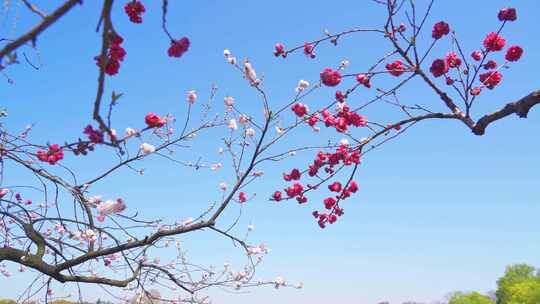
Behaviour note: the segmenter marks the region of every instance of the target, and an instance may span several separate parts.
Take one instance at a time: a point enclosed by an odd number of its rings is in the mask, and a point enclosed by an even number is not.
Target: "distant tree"
[[[530,297],[533,297],[532,293],[535,292],[530,288],[539,287],[540,285],[540,278],[538,270],[531,266],[526,264],[515,264],[507,267],[504,276],[497,281],[498,288],[496,292],[497,304],[506,304],[513,303],[519,299]],[[523,302],[523,304],[528,303],[539,303],[538,301],[536,302]]]
[[[508,304],[536,304],[540,303],[540,281],[536,278],[531,278],[516,284],[510,287],[510,296]]]
[[[487,296],[481,294],[477,292],[465,293],[460,292],[456,292],[450,299],[448,303],[449,304],[493,304],[494,302]]]

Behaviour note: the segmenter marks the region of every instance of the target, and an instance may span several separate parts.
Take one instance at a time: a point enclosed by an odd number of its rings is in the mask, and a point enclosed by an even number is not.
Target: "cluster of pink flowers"
[[[330,68],[325,68],[320,74],[320,78],[323,84],[327,86],[333,87],[338,85],[341,81],[342,77],[340,71],[338,70],[333,70]]]
[[[315,45],[311,43],[306,42],[304,45],[304,54],[308,57],[313,59],[317,56],[316,55],[314,52]]]
[[[487,70],[485,73],[479,74],[479,80],[482,86],[470,88],[471,95],[475,96],[480,94],[483,86],[490,89],[494,89],[502,80],[502,73],[498,70],[496,70],[498,66],[496,60],[488,60],[484,63],[488,54],[503,50],[506,44],[506,39],[500,35],[500,31],[488,33],[483,42],[483,50],[476,50],[471,53],[471,57],[475,61],[481,62],[480,66]],[[444,59],[435,59],[430,67],[430,71],[434,77],[446,76],[445,79],[447,85],[453,85],[456,80],[448,75],[450,68],[459,69],[464,58],[459,58],[457,54],[453,52],[449,52]],[[504,57],[507,62],[514,62],[519,60],[523,53],[523,49],[517,45],[513,45],[507,49]],[[498,12],[498,19],[504,22],[511,21],[515,21],[517,18],[516,10],[513,8],[504,8]],[[433,26],[433,38],[438,39],[449,33],[449,25],[441,21]],[[462,72],[466,74],[470,73],[466,68]]]
[[[401,75],[405,72],[405,67],[402,61],[398,60],[394,61],[394,62],[386,64],[386,68],[388,72],[392,75],[397,77]]]
[[[48,146],[48,150],[47,151],[43,150],[38,150],[36,155],[39,160],[43,162],[47,162],[52,165],[56,164],[59,160],[63,159],[64,155],[63,151],[62,150],[58,144],[53,144]]]
[[[120,46],[123,42],[123,38],[115,33],[110,33],[110,43],[109,48],[107,52],[106,57],[105,73],[112,76],[117,74],[119,70],[120,66],[120,61],[124,60],[126,53],[125,49]],[[99,56],[94,57],[97,67],[101,67],[101,57]]]
[[[96,208],[99,214],[97,217],[98,221],[102,222],[104,221],[106,216],[124,211],[126,209],[126,205],[123,200],[124,199],[119,198],[118,199],[114,201],[112,200],[108,200],[104,202],[100,201],[95,202],[97,203]]]
[[[433,26],[432,35],[432,37],[437,40],[443,37],[444,36],[449,34],[450,30],[450,28],[448,24],[443,21],[441,21],[437,23]]]
[[[190,45],[190,40],[186,37],[184,37],[179,40],[172,40],[170,46],[168,50],[168,56],[170,57],[174,57],[178,58],[182,56],[188,49]]]
[[[361,84],[367,88],[371,88],[371,82],[369,77],[365,74],[364,74],[361,73],[356,75],[356,79],[359,84]],[[336,99],[338,99],[338,101],[342,101],[342,99],[338,98],[338,94],[337,96],[336,94]],[[337,94],[337,92],[335,93]]]
[[[343,133],[347,131],[350,126],[357,127],[363,127],[367,126],[367,120],[365,116],[360,115],[356,112],[350,111],[350,108],[346,104],[342,104],[335,115],[331,113],[328,109],[323,110],[322,113],[323,119],[326,127],[334,127],[338,132]]]
[[[84,128],[83,133],[87,135],[91,143],[97,144],[101,144],[104,143],[104,136],[102,131],[93,128],[92,125],[88,125]]]
[[[125,4],[124,9],[125,12],[128,16],[131,22],[139,24],[142,23],[142,14],[146,11],[144,5],[138,0],[130,0],[129,2]]]
[[[277,57],[282,56],[284,59],[287,55],[286,54],[284,45],[281,43],[276,43],[274,49],[274,55]]]
[[[354,164],[360,164],[360,151],[356,149],[349,149],[347,145],[342,144],[333,152],[327,153],[320,151],[317,153],[315,159],[306,172],[311,177],[317,176],[322,168],[326,174],[333,174],[335,171],[334,167],[340,164],[347,166]],[[341,182],[337,181],[328,185],[329,191],[337,193],[336,197],[328,197],[323,200],[324,209],[330,210],[330,213],[320,213],[316,210],[313,214],[317,217],[320,228],[325,228],[327,223],[333,224],[338,217],[344,214],[343,209],[339,207],[339,201],[347,198],[358,190],[358,184],[352,180],[345,188]],[[291,185],[283,189],[288,199],[296,199],[299,204],[307,203],[308,199],[304,194],[308,190],[317,188],[317,186],[308,184],[305,186],[298,181],[302,179],[302,173],[298,168],[294,168],[288,173],[283,173],[283,179],[288,182],[295,182]],[[270,200],[279,201],[284,200],[282,191],[275,191]]]

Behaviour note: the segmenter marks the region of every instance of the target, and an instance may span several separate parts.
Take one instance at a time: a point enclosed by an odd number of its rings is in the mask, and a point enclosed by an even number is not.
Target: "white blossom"
[[[238,122],[241,124],[246,124],[249,120],[249,119],[246,115],[242,114],[240,114],[238,118]]]
[[[217,164],[212,164],[210,167],[210,169],[214,171],[219,169],[223,166],[222,165],[221,163],[215,163]]]
[[[255,130],[252,128],[247,128],[245,132],[246,136],[252,137],[255,136]]]
[[[140,149],[143,153],[144,154],[149,154],[155,152],[156,148],[152,145],[147,143],[143,143],[142,145],[141,143]]]
[[[300,93],[301,92],[305,89],[310,85],[308,81],[304,80],[300,80],[296,89],[296,92]]]
[[[125,135],[126,137],[130,137],[134,136],[138,134],[138,131],[134,129],[128,127],[128,128],[125,129]]]
[[[238,126],[237,125],[236,119],[230,119],[229,123],[228,124],[228,128],[232,130],[237,130]]]
[[[197,94],[195,90],[192,90],[188,91],[186,99],[189,104],[194,104],[197,99]]]

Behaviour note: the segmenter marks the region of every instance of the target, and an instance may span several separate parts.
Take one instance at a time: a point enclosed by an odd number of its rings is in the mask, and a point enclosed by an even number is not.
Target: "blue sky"
[[[326,303],[330,301],[368,303],[386,299],[395,303],[408,300],[427,301],[441,299],[446,293],[457,290],[491,291],[506,265],[519,262],[540,266],[540,220],[540,165],[538,132],[540,128],[540,113],[534,108],[526,121],[513,116],[489,126],[484,137],[473,136],[463,125],[452,121],[431,121],[420,124],[398,139],[385,145],[365,158],[356,179],[362,190],[345,205],[346,214],[341,221],[325,230],[320,230],[310,215],[313,206],[300,206],[290,202],[278,206],[263,199],[276,188],[284,186],[279,174],[295,164],[309,162],[310,154],[300,155],[277,168],[266,168],[265,182],[252,185],[249,191],[258,193],[259,197],[245,206],[240,228],[252,222],[256,227],[254,241],[265,241],[273,249],[258,274],[269,279],[281,274],[290,282],[303,281],[306,287],[301,290],[256,289],[246,294],[234,295],[218,291],[214,292],[216,303]],[[350,72],[367,68],[390,45],[370,34],[342,38],[339,47],[323,45],[315,61],[298,54],[284,60],[274,58],[271,52],[276,41],[291,46],[322,36],[323,29],[338,31],[353,27],[374,27],[384,23],[384,11],[370,1],[199,1],[170,3],[169,28],[175,35],[191,37],[192,47],[179,61],[166,57],[168,40],[160,30],[160,5],[147,0],[143,25],[127,23],[120,2],[115,5],[115,28],[124,37],[127,56],[119,75],[109,80],[107,89],[125,93],[114,115],[118,130],[139,125],[145,112],[184,114],[185,91],[196,89],[203,100],[207,98],[212,82],[218,86],[218,102],[226,95],[233,95],[238,103],[254,114],[261,110],[254,94],[240,77],[223,59],[222,50],[227,47],[239,58],[249,58],[263,78],[272,103],[278,106],[290,101],[299,78],[315,82],[321,69],[347,59],[351,62]],[[14,83],[0,82],[0,106],[8,109],[9,117],[2,122],[12,129],[22,129],[26,124],[35,123],[34,139],[39,142],[58,142],[79,137],[82,129],[90,120],[97,75],[93,58],[99,50],[99,36],[94,31],[99,9],[91,0],[82,5],[40,37],[38,45],[43,67],[37,72],[25,64],[7,70]],[[520,44],[526,50],[522,60],[504,73],[503,83],[496,90],[484,92],[478,101],[475,116],[491,111],[538,88],[536,67],[540,61],[540,44],[537,38],[539,2],[535,1],[437,1],[428,25],[443,19],[455,29],[467,53],[479,47],[486,33],[498,28],[497,12],[500,7],[516,6],[519,19],[502,32],[510,44]],[[164,217],[171,220],[193,216],[219,195],[217,184],[228,177],[228,171],[213,174],[202,172],[193,179],[193,172],[156,158],[144,163],[147,172],[144,178],[126,170],[96,187],[95,193],[124,197],[131,210],[138,210],[147,217]],[[186,240],[186,245],[198,262],[220,264],[242,254],[228,243],[206,232]],[[401,99],[444,111],[439,99],[419,82],[411,82],[401,93]],[[193,161],[199,154],[217,160],[218,134],[202,135],[196,140],[195,149],[182,153],[181,158]],[[25,13],[15,18],[13,10],[1,14],[0,37],[20,33],[31,25]],[[85,177],[93,176],[96,165],[113,162],[107,153],[98,152],[82,162],[72,156],[65,157]],[[0,278],[0,296],[13,297],[27,277],[20,276],[10,281]],[[367,115],[383,120],[397,117],[393,108],[378,107]],[[332,95],[332,90],[324,89],[307,102],[315,106]],[[450,46],[446,39],[433,52],[439,56],[446,53]],[[360,102],[374,94],[364,91],[355,95],[350,103]],[[318,138],[307,130],[299,137],[313,143]],[[224,219],[229,219],[239,211],[235,205]],[[16,174],[8,177],[5,183],[25,177]],[[428,30],[423,39],[430,41]],[[312,204],[322,197],[313,196]],[[427,1],[417,1],[424,7]]]

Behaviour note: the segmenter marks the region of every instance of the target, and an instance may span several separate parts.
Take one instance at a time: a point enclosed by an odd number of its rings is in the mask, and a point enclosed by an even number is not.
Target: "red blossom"
[[[282,193],[279,191],[275,191],[272,196],[272,198],[276,201],[281,201],[282,199]]]
[[[342,186],[340,182],[337,181],[333,183],[328,186],[329,190],[333,192],[340,192],[342,188]]]
[[[243,203],[247,201],[247,197],[245,193],[244,192],[240,192],[239,194],[238,201],[241,203]]]
[[[448,34],[449,34],[450,29],[448,24],[443,21],[441,21],[437,23],[433,26],[432,35],[432,37],[437,40]]]
[[[314,52],[314,50],[315,46],[313,44],[306,42],[304,45],[304,54],[309,57],[311,58],[315,58],[316,56]]]
[[[479,78],[479,79],[487,88],[492,89],[499,84],[502,79],[502,75],[500,72],[496,71],[490,71],[479,75],[481,76]]]
[[[149,128],[160,128],[164,126],[166,122],[166,121],[159,116],[155,114],[150,112],[145,117],[145,122]]]
[[[371,86],[371,83],[369,77],[365,74],[357,74],[356,77],[357,82],[363,85],[368,88],[372,87]]]
[[[341,81],[341,77],[342,77],[339,71],[340,70],[333,70],[330,68],[326,68],[320,73],[320,77],[323,84],[327,86],[333,87],[338,85]]]
[[[402,62],[403,61],[397,60],[392,63],[390,63],[386,64],[386,68],[389,72],[392,75],[397,77],[403,74],[405,70],[405,67]]]
[[[483,42],[483,44],[487,51],[500,51],[505,45],[506,41],[503,37],[498,34],[494,32],[490,32],[486,37]]]
[[[450,68],[455,68],[460,66],[462,62],[455,52],[450,52],[446,55],[445,60],[447,64]]]
[[[434,60],[430,68],[430,72],[432,73],[434,77],[439,77],[447,73],[449,69],[449,67],[446,61],[442,59],[438,59]]]
[[[481,51],[477,50],[471,53],[471,57],[476,61],[480,61],[483,57],[483,55]]]
[[[332,198],[334,197],[329,197],[325,199],[324,198],[324,202],[323,200],[326,209],[331,209],[335,206],[336,202],[336,199]]]
[[[476,96],[478,96],[481,92],[481,87],[475,87],[470,90],[471,95]]]
[[[120,64],[118,60],[110,59],[107,63],[106,67],[105,68],[105,73],[106,73],[111,76],[115,75],[118,73],[120,66]]]
[[[93,129],[94,128],[90,125],[88,125],[84,128],[83,133],[87,135],[90,141],[95,144],[100,144],[104,142],[104,137],[103,132],[99,131],[101,130]]]
[[[497,66],[497,62],[494,60],[490,60],[484,64],[484,69],[488,70],[491,69],[495,69]]]
[[[63,159],[64,155],[63,151],[62,150],[58,144],[53,144],[48,146],[48,150],[47,151],[43,150],[38,150],[36,154],[38,159],[43,162],[47,162],[52,165],[56,164],[59,160]]]
[[[515,21],[517,18],[517,13],[515,8],[504,8],[500,10],[498,14],[498,19],[501,21]]]
[[[517,45],[513,45],[507,49],[505,56],[505,59],[509,61],[514,62],[519,60],[523,53],[523,49],[519,46]]]
[[[186,37],[184,37],[179,40],[172,40],[170,46],[168,50],[168,56],[170,57],[174,57],[178,58],[182,56],[188,49],[190,45],[190,40]]]
[[[276,43],[274,49],[275,47],[274,55],[277,57],[281,55],[283,55],[285,57],[284,49],[284,45],[280,43]]]
[[[345,96],[339,89],[337,92],[336,90],[335,97],[338,102],[344,102],[345,100]]]
[[[295,103],[291,108],[291,109],[298,117],[302,117],[306,115],[308,111],[308,110],[307,106],[301,103]]]
[[[128,16],[131,22],[139,24],[140,23],[142,23],[142,15],[145,11],[145,8],[143,4],[138,0],[131,0],[124,6],[124,10],[125,12]]]

